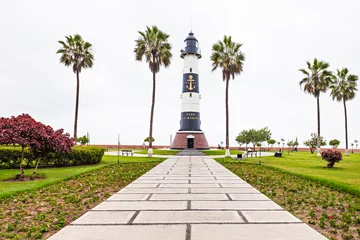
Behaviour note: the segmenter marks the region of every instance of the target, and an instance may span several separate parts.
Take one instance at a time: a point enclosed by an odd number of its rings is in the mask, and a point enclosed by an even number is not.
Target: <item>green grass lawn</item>
[[[350,156],[343,156],[343,160],[335,164],[334,168],[326,168],[327,162],[316,156],[316,153],[312,154],[308,152],[290,152],[290,155],[285,151],[282,158],[268,157],[253,157],[246,158],[245,162],[257,164],[261,161],[261,164],[275,168],[311,179],[316,180],[328,186],[335,187],[335,188],[360,195],[360,154],[350,154]],[[233,162],[238,160],[229,160]]]
[[[84,173],[92,171],[97,169],[102,168],[111,164],[116,164],[120,159],[120,163],[137,162],[142,162],[161,161],[161,158],[152,158],[142,157],[112,156],[104,155],[101,163],[95,165],[77,166],[68,167],[52,168],[41,168],[36,172],[40,175],[45,176],[45,179],[39,180],[19,182],[15,182],[3,181],[12,178],[19,173],[19,169],[0,169],[0,198],[6,197],[19,192],[23,192],[44,187],[51,184],[77,176]],[[25,175],[31,176],[33,169],[25,169]]]
[[[177,150],[167,150],[153,149],[153,155],[178,155],[176,154],[180,152]],[[137,154],[148,154],[148,149],[145,149],[141,150],[135,150],[133,151]]]
[[[225,149],[218,149],[220,150],[216,149],[217,150],[213,149],[215,150],[202,150],[201,152],[205,154],[206,155],[225,155]],[[230,150],[230,154],[239,154],[243,153],[243,151],[235,150]]]

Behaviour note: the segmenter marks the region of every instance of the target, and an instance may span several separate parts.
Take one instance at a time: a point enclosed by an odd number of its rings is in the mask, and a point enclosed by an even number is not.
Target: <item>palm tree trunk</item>
[[[78,85],[80,85],[79,76],[79,72],[77,69],[76,74],[77,79],[76,96],[76,100],[75,113],[74,130],[74,135],[75,143],[76,145],[77,137],[77,129],[78,115],[79,99],[79,90],[80,86]]]
[[[320,132],[320,109],[319,96],[317,96],[317,119],[318,123],[317,136],[318,134],[317,143],[317,156],[320,156],[320,135],[321,137]]]
[[[152,101],[151,111],[150,122],[149,140],[148,157],[152,157],[152,139],[153,125],[153,121],[154,109],[155,101],[156,83],[156,74],[154,70],[153,73],[153,84]],[[155,61],[155,56],[153,60]]]
[[[347,156],[349,155],[348,150],[348,136],[347,121],[347,115],[346,102],[347,101],[343,100],[344,109],[345,119],[345,140],[346,146],[345,155]]]
[[[229,78],[227,78],[226,81],[226,148],[225,157],[230,157],[229,144],[229,114],[228,97],[229,80]]]

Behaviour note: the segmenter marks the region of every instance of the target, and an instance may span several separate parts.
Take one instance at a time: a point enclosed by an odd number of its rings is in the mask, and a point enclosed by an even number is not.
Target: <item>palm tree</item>
[[[79,75],[83,67],[84,68],[92,68],[94,59],[92,48],[92,44],[85,42],[79,34],[75,34],[74,36],[68,35],[70,36],[65,36],[66,41],[57,41],[63,46],[55,53],[61,54],[60,61],[62,63],[67,67],[72,66],[73,71],[76,75],[77,79],[76,96],[75,116],[74,127],[74,138],[76,144],[77,136],[78,109],[79,105],[79,96],[80,82]]]
[[[213,66],[212,71],[215,71],[219,66],[222,70],[222,75],[223,79],[226,83],[226,96],[225,100],[226,108],[226,150],[225,157],[230,157],[229,144],[229,117],[228,100],[228,96],[229,82],[230,78],[234,79],[235,75],[239,75],[243,70],[243,66],[245,59],[245,55],[241,52],[240,48],[243,44],[233,42],[231,36],[224,36],[223,41],[219,41],[212,46],[212,53],[211,57],[212,65]]]
[[[140,36],[136,41],[136,46],[134,50],[136,61],[142,61],[144,57],[147,64],[148,63],[150,70],[153,75],[153,83],[152,100],[150,122],[149,139],[148,156],[152,158],[152,140],[153,124],[153,120],[155,100],[156,79],[156,75],[160,70],[160,66],[162,65],[166,67],[170,66],[172,56],[171,49],[172,49],[171,45],[168,41],[169,35],[165,33],[160,30],[155,26],[149,27],[147,25],[145,32],[139,31]]]
[[[348,133],[347,118],[347,114],[346,101],[354,99],[355,95],[355,91],[357,91],[357,84],[358,76],[349,73],[348,69],[344,67],[341,71],[337,69],[337,74],[333,76],[333,81],[330,86],[332,99],[341,102],[343,102],[345,118],[345,138],[346,146],[345,155],[349,155],[348,150]]]
[[[320,106],[319,97],[321,92],[326,92],[331,82],[332,74],[328,69],[330,65],[326,62],[322,61],[319,61],[315,58],[312,65],[309,61],[306,62],[307,66],[307,69],[299,69],[305,76],[299,83],[300,86],[304,85],[303,90],[307,93],[311,94],[316,98],[317,102],[317,130],[317,155],[320,156]]]

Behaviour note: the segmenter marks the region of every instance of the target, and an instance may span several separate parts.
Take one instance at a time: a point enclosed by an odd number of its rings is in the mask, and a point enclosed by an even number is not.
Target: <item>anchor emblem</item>
[[[191,91],[195,89],[196,88],[195,81],[196,80],[194,80],[192,75],[190,75],[188,80],[186,82],[186,88]]]

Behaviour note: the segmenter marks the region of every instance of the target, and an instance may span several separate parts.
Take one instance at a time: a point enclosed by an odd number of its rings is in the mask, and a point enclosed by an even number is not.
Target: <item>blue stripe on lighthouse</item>
[[[181,124],[179,132],[180,131],[201,131],[200,124],[200,113],[198,112],[182,112],[181,115]]]
[[[194,73],[185,73],[187,74],[183,74],[183,87],[182,92],[194,92],[199,93],[199,83],[198,74]]]

